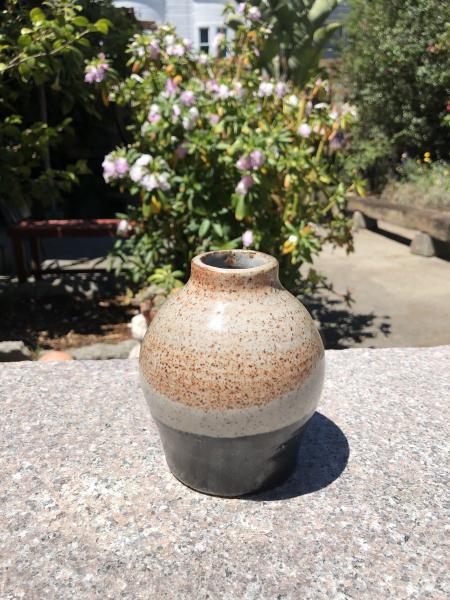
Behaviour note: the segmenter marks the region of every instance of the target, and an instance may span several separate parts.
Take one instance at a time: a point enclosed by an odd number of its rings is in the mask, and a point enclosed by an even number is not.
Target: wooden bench
[[[41,279],[42,273],[41,263],[42,259],[40,240],[44,238],[65,238],[88,237],[116,237],[119,219],[92,219],[90,220],[58,220],[36,221],[23,221],[9,227],[7,231],[12,243],[18,279],[21,283],[26,281],[28,273],[34,274],[37,279]],[[27,263],[27,255],[24,248],[25,241],[30,244],[33,269]]]
[[[415,207],[401,204],[389,203],[381,200],[376,196],[371,195],[364,198],[354,197],[350,198],[348,205],[349,210],[353,213],[356,228],[376,229],[378,219],[383,221],[409,229],[417,230],[410,246],[411,252],[424,256],[433,256],[437,254],[447,254],[446,250],[450,242],[450,211]]]

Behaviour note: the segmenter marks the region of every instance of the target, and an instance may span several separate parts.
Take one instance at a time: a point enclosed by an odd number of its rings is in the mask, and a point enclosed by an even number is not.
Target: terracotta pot
[[[190,280],[182,290],[168,299],[152,322],[143,341],[140,356],[141,383],[152,414],[158,426],[169,468],[180,481],[199,491],[220,496],[238,496],[275,485],[288,476],[295,466],[300,440],[305,427],[317,406],[324,379],[324,350],[320,336],[309,314],[300,302],[281,286],[278,277],[278,264],[275,258],[259,252],[237,250],[206,253],[193,258]]]

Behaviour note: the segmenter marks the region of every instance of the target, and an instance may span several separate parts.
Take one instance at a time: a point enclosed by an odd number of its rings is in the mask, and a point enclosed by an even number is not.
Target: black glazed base
[[[289,476],[296,465],[298,450],[307,423],[300,427],[298,423],[272,432],[234,438],[217,438],[178,431],[156,420],[160,434],[168,466],[175,477],[187,486],[203,493],[225,497],[235,497],[263,490],[277,485]]]

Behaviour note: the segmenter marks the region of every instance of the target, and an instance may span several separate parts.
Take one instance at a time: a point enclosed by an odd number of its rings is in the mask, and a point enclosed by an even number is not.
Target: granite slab
[[[326,383],[319,410],[313,418],[300,451],[297,470],[288,482],[272,491],[244,499],[223,499],[202,495],[183,486],[168,473],[156,429],[139,388],[137,360],[123,360],[52,363],[12,363],[0,365],[0,599],[141,599],[249,600],[440,599],[449,598],[448,561],[445,532],[449,522],[446,508],[449,440],[450,346],[421,349],[401,349],[328,351]]]

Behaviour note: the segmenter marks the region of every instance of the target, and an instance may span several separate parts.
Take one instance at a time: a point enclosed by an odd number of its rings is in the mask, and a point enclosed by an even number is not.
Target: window
[[[201,51],[208,54],[209,52],[209,28],[201,27],[203,28],[199,28],[199,47]]]

